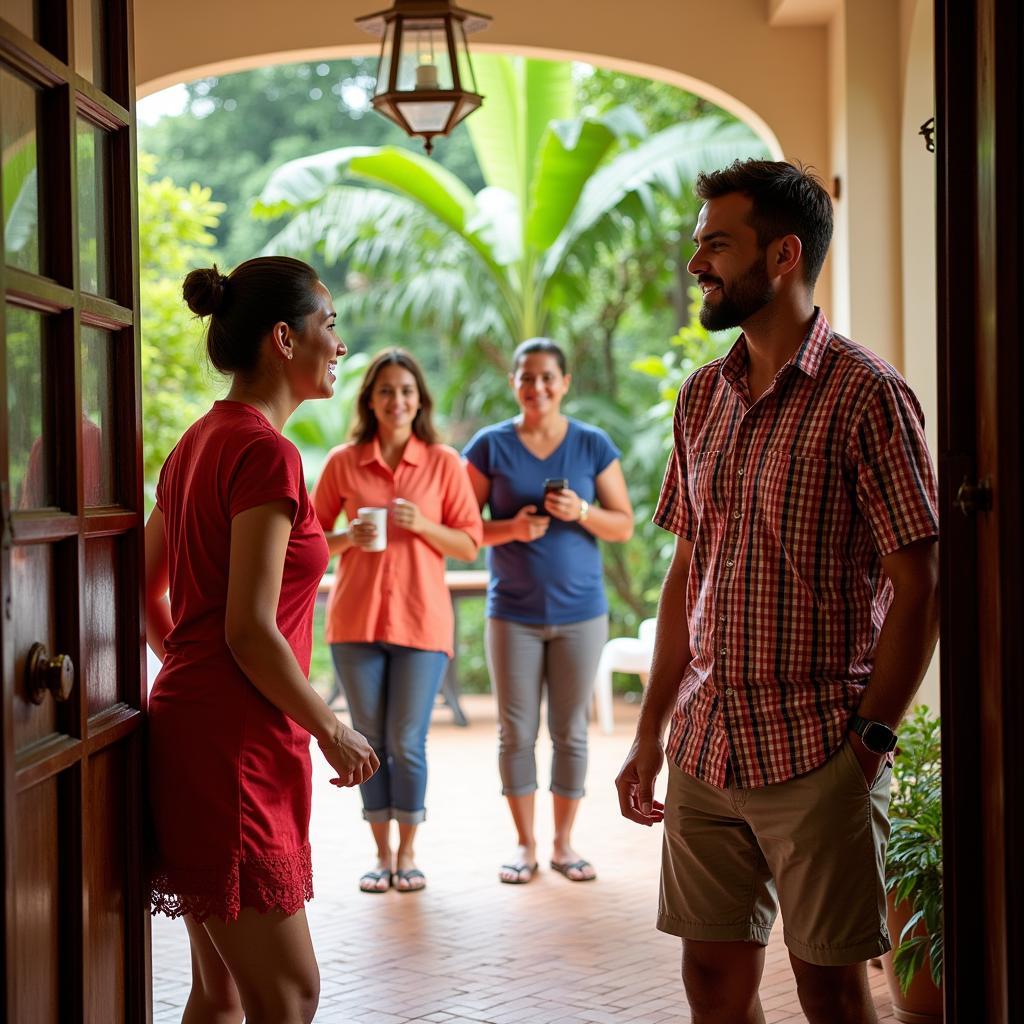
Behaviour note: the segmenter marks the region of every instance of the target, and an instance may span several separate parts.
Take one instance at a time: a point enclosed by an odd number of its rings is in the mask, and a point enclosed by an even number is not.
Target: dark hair
[[[833,228],[833,209],[831,199],[819,178],[809,169],[787,162],[749,159],[735,161],[725,169],[698,174],[694,188],[698,197],[705,201],[733,193],[740,193],[749,197],[753,204],[749,224],[756,231],[759,246],[763,249],[773,240],[790,233],[799,237],[803,247],[804,277],[807,284],[813,286],[819,274],[830,244]]]
[[[183,282],[183,297],[190,310],[200,317],[210,316],[206,339],[208,356],[214,367],[223,373],[245,373],[254,369],[259,359],[262,339],[275,323],[286,322],[293,330],[302,330],[307,316],[318,308],[316,290],[320,277],[311,266],[297,259],[279,256],[256,257],[242,263],[225,277],[216,266],[192,270]]]
[[[546,354],[555,358],[563,375],[567,373],[567,362],[563,350],[553,341],[544,337],[535,337],[522,342],[515,350],[513,354],[513,372],[518,369],[520,361],[530,354]]]
[[[399,366],[411,373],[415,379],[419,394],[420,406],[413,421],[412,430],[416,437],[428,445],[438,443],[438,436],[432,421],[433,401],[421,367],[410,353],[400,348],[390,348],[378,353],[370,363],[364,375],[356,401],[356,419],[350,432],[351,439],[357,444],[369,443],[378,433],[377,419],[370,406],[373,389],[380,372],[387,366]]]

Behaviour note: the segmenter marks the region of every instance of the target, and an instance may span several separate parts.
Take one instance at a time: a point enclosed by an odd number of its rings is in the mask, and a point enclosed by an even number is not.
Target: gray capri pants
[[[552,743],[551,792],[573,800],[583,796],[587,762],[588,711],[601,652],[608,635],[607,614],[592,619],[561,625],[532,625],[494,618],[487,619],[485,638],[488,666],[499,706],[499,764],[503,796],[521,796],[534,792],[537,788],[535,745],[539,730],[542,691],[547,683],[547,721]]]

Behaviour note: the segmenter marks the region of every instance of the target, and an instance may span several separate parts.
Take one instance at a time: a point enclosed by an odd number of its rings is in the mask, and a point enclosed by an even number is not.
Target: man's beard
[[[764,265],[762,253],[745,273],[730,285],[728,291],[720,279],[703,274],[701,280],[719,284],[719,299],[715,305],[709,305],[706,299],[699,312],[699,319],[702,326],[708,331],[721,331],[739,326],[770,302],[775,297]]]

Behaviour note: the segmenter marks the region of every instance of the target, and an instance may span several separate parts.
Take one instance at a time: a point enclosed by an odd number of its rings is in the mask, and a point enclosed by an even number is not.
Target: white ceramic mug
[[[379,552],[385,550],[387,546],[387,531],[388,509],[383,507],[362,507],[357,510],[358,519],[362,522],[372,523],[376,527],[377,535],[372,545],[362,550]]]

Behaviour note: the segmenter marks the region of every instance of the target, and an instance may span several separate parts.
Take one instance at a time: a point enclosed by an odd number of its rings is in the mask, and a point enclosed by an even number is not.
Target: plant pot
[[[943,1024],[943,988],[935,986],[930,973],[930,961],[927,956],[922,966],[915,975],[906,993],[902,992],[892,965],[892,953],[887,953],[882,960],[892,1000],[894,1018],[904,1024]],[[912,913],[911,905],[908,900],[895,907],[892,892],[887,897],[887,924],[893,942],[897,943],[904,927]],[[917,934],[925,932],[920,922],[911,934]]]

